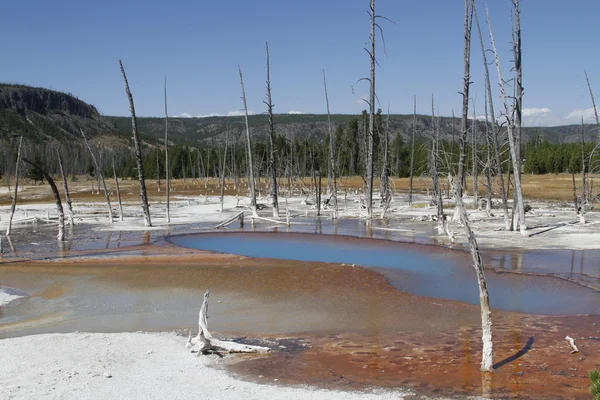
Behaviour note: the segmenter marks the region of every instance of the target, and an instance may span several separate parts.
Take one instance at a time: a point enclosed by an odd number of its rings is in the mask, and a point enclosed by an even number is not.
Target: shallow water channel
[[[401,243],[385,240],[352,238],[343,236],[282,233],[255,233],[229,232],[174,236],[167,239],[173,244],[184,247],[261,258],[354,264],[374,269],[386,276],[390,283],[402,291],[417,295],[454,300],[475,304],[479,303],[477,286],[470,256],[466,251],[446,249],[430,245]],[[541,315],[600,314],[600,292],[558,277],[522,274],[518,272],[518,260],[495,251],[487,259],[494,268],[487,271],[487,278],[492,308]],[[551,254],[540,252],[524,253],[520,259],[527,258],[528,265],[542,263],[546,271],[554,271]],[[513,273],[502,267],[517,271]]]

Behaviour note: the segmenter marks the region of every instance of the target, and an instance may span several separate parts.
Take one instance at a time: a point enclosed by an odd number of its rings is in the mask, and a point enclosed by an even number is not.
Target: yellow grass
[[[540,200],[573,201],[572,175],[566,174],[529,175],[525,173],[522,177],[522,186],[525,199]],[[208,181],[187,179],[184,185],[183,179],[172,180],[172,196],[219,196],[220,190],[217,186],[217,179],[211,177]],[[102,191],[97,195],[97,181],[79,177],[74,181],[69,183],[72,200],[76,202],[97,201],[104,201]],[[25,191],[19,193],[19,203],[26,204],[54,201],[49,187],[46,183],[34,185],[30,182],[25,182]],[[122,200],[125,202],[136,201],[140,198],[138,181],[133,179],[120,181]],[[338,187],[340,191],[363,189],[365,184],[360,176],[338,178]],[[146,180],[146,186],[150,201],[165,201],[165,184],[161,181],[161,191],[158,191],[157,180]],[[248,190],[245,180],[240,181],[239,187],[235,189],[233,180],[227,179],[225,195],[235,195],[246,196]],[[427,177],[414,177],[413,186],[414,193],[425,194],[431,187],[431,179]],[[409,178],[392,178],[394,192],[407,193],[409,185]],[[297,189],[302,187],[307,191],[311,190],[312,184],[312,177],[296,178],[291,184]],[[12,192],[8,193],[4,191],[0,196],[0,205],[10,205]],[[257,185],[263,194],[269,193],[269,181],[262,178]],[[107,179],[107,185],[111,194],[111,201],[116,201],[115,185],[113,179]],[[280,190],[288,190],[288,179],[280,179]],[[581,193],[581,175],[575,175],[578,193]],[[479,191],[480,196],[485,195],[486,189],[480,178]],[[442,190],[447,191],[447,182],[446,178],[440,178]],[[471,194],[472,180],[468,177],[467,186],[467,193]],[[61,181],[56,181],[62,198],[63,192]],[[379,178],[374,181],[374,190],[379,190]],[[495,182],[495,197],[499,197],[497,182]],[[322,185],[327,186],[327,178],[322,178]],[[512,198],[512,189],[508,198]],[[92,183],[95,189],[92,194]]]

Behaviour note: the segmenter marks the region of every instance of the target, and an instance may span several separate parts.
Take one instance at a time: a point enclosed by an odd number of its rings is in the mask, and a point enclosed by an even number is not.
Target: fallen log
[[[204,295],[204,299],[199,314],[199,331],[196,337],[192,337],[190,330],[186,346],[189,349],[193,349],[196,345],[198,348],[196,355],[214,353],[265,353],[270,351],[271,349],[267,347],[247,345],[240,343],[229,341],[224,341],[214,338],[208,330],[207,326],[208,314],[208,307],[209,291],[207,290]]]
[[[239,213],[221,223],[215,226],[214,229],[216,229],[227,226],[228,225],[239,219],[242,226],[243,226],[244,213],[243,211]]]

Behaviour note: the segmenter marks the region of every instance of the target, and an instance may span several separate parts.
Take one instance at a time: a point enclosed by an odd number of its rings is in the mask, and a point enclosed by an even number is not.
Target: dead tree
[[[464,34],[464,68],[462,100],[461,132],[459,138],[459,154],[457,178],[457,195],[463,197],[463,189],[466,179],[466,149],[468,129],[468,111],[469,103],[470,75],[471,41],[472,24],[473,14],[472,0],[464,0],[465,11]],[[456,210],[454,220],[458,219],[458,210]]]
[[[72,228],[74,225],[72,203],[70,196],[67,180],[67,177],[64,170],[62,159],[59,149],[56,149],[59,168],[61,174],[61,178],[63,183],[63,187],[65,195],[65,200],[67,204],[69,224]]]
[[[485,83],[487,104],[485,112],[486,116],[486,127],[488,123],[487,115],[489,109],[489,115],[491,119],[492,129],[493,127],[491,140],[494,154],[494,161],[497,171],[499,182],[499,186],[502,203],[502,207],[504,215],[505,229],[510,231],[511,227],[511,223],[508,208],[508,198],[503,174],[498,141],[499,130],[499,126],[496,119],[495,114],[488,63],[487,58],[487,54],[484,43],[477,12],[475,12],[475,18],[481,47],[485,76]],[[473,3],[473,7],[475,8],[475,3]]]
[[[437,211],[436,215],[437,221],[437,225],[438,234],[444,234],[446,231],[446,224],[443,209],[443,202],[442,191],[439,182],[439,132],[435,117],[435,109],[434,96],[432,95],[432,137],[431,160],[430,158],[431,166],[431,172],[434,202],[436,205]]]
[[[139,138],[133,97],[129,87],[125,71],[121,59],[119,62],[125,85],[125,90],[129,101],[132,124],[132,133],[135,150],[135,154],[138,172],[138,177],[140,185],[140,193],[142,204],[142,208],[145,218],[145,226],[152,227],[147,194],[146,189],[142,156]]]
[[[325,93],[326,105],[328,118],[329,140],[329,167],[328,178],[329,178],[332,179],[333,187],[333,191],[332,196],[334,211],[332,216],[333,220],[338,218],[337,184],[337,178],[335,168],[335,151],[334,142],[335,138],[331,121],[331,117],[329,105],[327,86],[325,70],[323,70],[324,89]],[[330,183],[329,179],[328,180],[328,188]]]
[[[519,0],[512,0],[514,8],[514,20],[513,43],[513,57],[515,76],[515,92],[513,112],[514,110],[514,127],[513,131],[514,135],[516,159],[518,168],[515,166],[514,175],[519,175],[519,182],[521,175],[521,135],[522,113],[522,104],[523,92],[522,79],[521,36]],[[518,196],[515,190],[515,202],[522,202],[524,198]],[[521,215],[513,211],[513,215],[518,217],[521,222]],[[513,225],[516,229],[516,225],[513,220]],[[518,207],[513,204],[513,209]]]
[[[98,178],[102,185],[104,193],[108,211],[109,218],[108,219],[108,223],[111,224],[113,223],[113,216],[111,204],[109,195],[103,175],[94,153],[85,135],[84,131],[80,127],[80,131],[84,140],[84,142],[89,152],[93,162],[96,174]]]
[[[481,258],[476,238],[470,226],[469,219],[461,197],[458,193],[457,189],[458,183],[455,184],[450,178],[450,183],[452,187],[460,220],[464,228],[469,244],[470,250],[477,279],[479,295],[481,316],[482,328],[482,340],[483,346],[481,366],[481,371],[485,372],[489,372],[493,371],[493,352],[492,329],[492,321],[489,300],[489,295],[484,270],[484,265]]]
[[[387,116],[386,127],[384,135],[384,144],[383,159],[381,177],[381,189],[380,187],[383,209],[381,214],[381,218],[384,218],[387,211],[392,200],[392,194],[389,183],[389,172],[388,163],[389,143],[390,117],[389,106]]]
[[[37,169],[44,177],[50,186],[55,199],[55,202],[58,214],[58,232],[57,239],[61,242],[65,240],[65,234],[64,213],[59,193],[55,183],[53,179],[47,171],[43,166],[37,163],[31,161],[26,158],[23,158],[23,161],[29,164],[33,167]]]
[[[228,144],[229,130],[229,126],[226,131],[225,144],[223,156],[223,161],[221,173],[221,177],[220,200],[220,212],[223,212],[224,195],[225,189],[226,166],[227,160]]]
[[[248,185],[250,193],[250,206],[252,213],[253,217],[258,217],[257,211],[256,194],[255,187],[253,166],[252,157],[252,153],[249,124],[248,119],[248,112],[245,92],[242,72],[240,64],[238,65],[242,94],[242,98],[244,110],[246,133],[247,154],[248,170]]]
[[[8,223],[7,225],[6,236],[10,236],[12,228],[12,223],[16,207],[18,195],[18,185],[19,173],[21,161],[21,152],[22,148],[23,136],[20,136],[18,148],[16,164],[15,169],[15,179],[13,197],[11,205],[11,211]],[[8,176],[7,179],[8,182]]]
[[[372,205],[373,189],[374,139],[375,100],[375,66],[376,62],[375,51],[375,0],[371,0],[369,13],[371,22],[370,33],[370,50],[368,51],[370,58],[370,77],[369,81],[370,85],[370,95],[369,99],[370,113],[367,154],[367,206],[368,220],[372,219],[373,214]]]
[[[122,204],[120,190],[118,179],[116,171],[114,158],[113,156],[112,162],[113,176],[115,181],[117,197],[119,208],[120,221],[123,221],[124,219],[123,207]]]
[[[488,27],[497,70],[501,94],[504,106],[504,117],[506,118],[507,124],[509,147],[514,174],[514,189],[517,201],[520,231],[523,236],[527,236],[527,228],[525,218],[525,212],[523,199],[520,173],[516,173],[520,170],[520,163],[517,157],[516,143],[513,128],[513,122],[511,119],[511,111],[500,64],[499,57],[495,43],[489,13],[489,9],[486,4],[486,14]]]
[[[277,164],[275,146],[276,142],[273,120],[273,107],[271,95],[270,72],[270,63],[268,41],[266,44],[266,95],[267,99],[263,102],[267,105],[268,112],[269,126],[270,151],[269,156],[269,168],[271,175],[271,185],[273,213],[273,218],[279,218],[278,190],[277,179],[277,170],[276,168]]]
[[[413,194],[413,186],[414,164],[415,138],[416,128],[416,115],[417,111],[416,98],[416,94],[414,97],[413,127],[412,127],[411,150],[410,168],[409,187],[409,195],[408,200],[409,206],[412,206]]]
[[[585,125],[582,116],[581,139],[581,145],[582,167],[582,184],[581,207],[581,214],[585,215],[588,206],[587,185],[587,176],[585,156]]]
[[[164,144],[165,150],[165,170],[166,192],[166,217],[167,223],[170,223],[170,178],[169,173],[170,169],[169,165],[168,148],[168,114],[167,91],[167,78],[165,75],[164,90],[164,95],[165,117],[165,140]]]
[[[477,155],[477,139],[476,141],[477,133],[477,119],[475,107],[475,104],[473,104],[473,120],[471,134],[472,164],[472,178],[473,196],[473,200],[474,208],[478,208],[479,199],[478,198],[478,165],[477,165],[479,161]]]
[[[486,211],[490,214],[492,209],[493,189],[492,166],[492,158],[491,154],[492,150],[492,140],[493,140],[489,125],[488,107],[487,92],[487,87],[485,90],[484,102],[485,116],[485,133],[487,148],[487,158],[485,172],[486,172],[487,188],[487,198]]]

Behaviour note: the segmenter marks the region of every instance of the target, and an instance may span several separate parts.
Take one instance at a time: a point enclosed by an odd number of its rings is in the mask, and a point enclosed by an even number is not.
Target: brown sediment
[[[22,284],[39,276],[52,277],[35,292],[46,297],[72,295],[78,290],[72,279],[85,276],[92,286],[119,292],[140,293],[165,288],[191,289],[200,293],[209,287],[213,293],[213,311],[217,315],[209,321],[214,332],[233,335],[248,334],[254,337],[301,339],[307,346],[304,350],[278,351],[267,357],[234,359],[229,368],[248,379],[293,384],[308,384],[341,389],[373,387],[410,388],[422,394],[451,396],[488,394],[500,398],[565,399],[587,399],[587,370],[599,366],[600,336],[600,316],[543,317],[498,311],[493,311],[496,372],[484,376],[478,371],[481,354],[479,307],[454,301],[409,295],[394,288],[377,272],[363,268],[337,264],[257,259],[185,249],[165,245],[136,247],[133,255],[93,258],[74,258],[44,262],[1,264],[0,269],[3,283],[17,282]],[[575,338],[581,353],[571,355],[569,346],[564,339],[567,334]],[[228,325],[222,318],[244,318],[244,325]],[[231,304],[240,299],[251,299],[246,303]],[[181,328],[195,325],[194,320]]]

